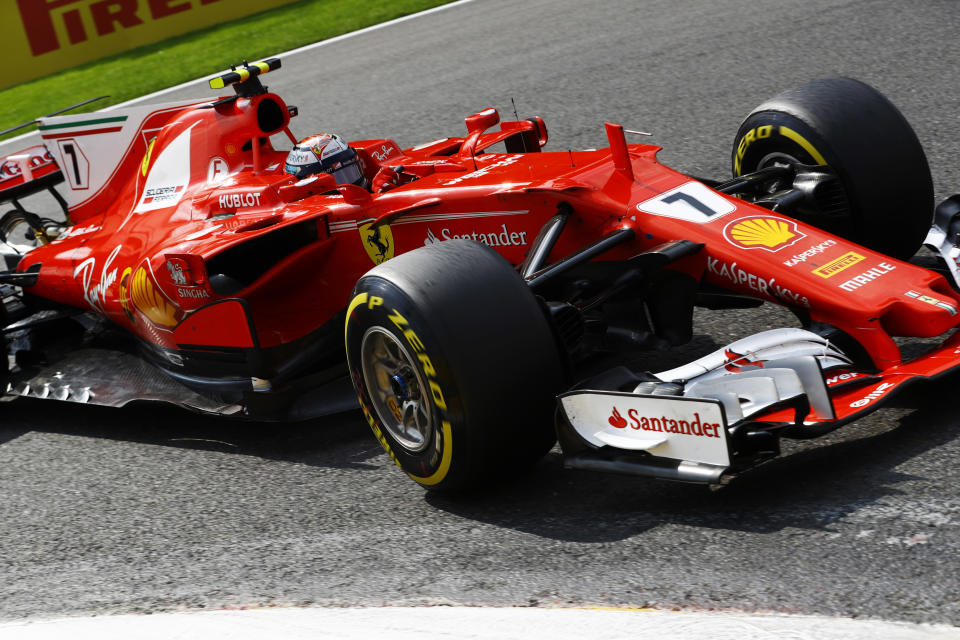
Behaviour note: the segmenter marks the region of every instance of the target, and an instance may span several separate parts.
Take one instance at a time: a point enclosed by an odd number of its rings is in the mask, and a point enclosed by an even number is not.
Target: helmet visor
[[[343,164],[338,168],[331,172],[338,184],[360,184],[363,179],[363,175],[356,161]]]

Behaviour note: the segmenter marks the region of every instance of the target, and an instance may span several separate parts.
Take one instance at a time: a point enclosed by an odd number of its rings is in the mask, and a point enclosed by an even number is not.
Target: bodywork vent
[[[206,269],[215,292],[225,295],[230,295],[254,282],[284,258],[296,251],[318,240],[317,224],[316,218],[277,228],[256,236],[229,248],[206,261]],[[223,290],[218,290],[222,286],[214,283],[222,283]]]

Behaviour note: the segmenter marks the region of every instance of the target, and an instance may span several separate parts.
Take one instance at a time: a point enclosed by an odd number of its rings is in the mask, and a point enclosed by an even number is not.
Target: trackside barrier
[[[0,77],[1,89],[130,49],[293,2],[295,0],[3,0],[0,4],[0,56],[9,63]]]

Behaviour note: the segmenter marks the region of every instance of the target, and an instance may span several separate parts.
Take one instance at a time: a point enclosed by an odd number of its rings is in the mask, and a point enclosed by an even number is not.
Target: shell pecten
[[[785,221],[769,218],[752,218],[737,223],[730,230],[729,235],[736,242],[748,247],[761,246],[771,249],[780,246],[794,238],[796,235]]]
[[[135,306],[152,322],[161,327],[172,327],[177,324],[176,309],[154,286],[145,269],[140,266],[133,277],[131,287],[131,298]]]

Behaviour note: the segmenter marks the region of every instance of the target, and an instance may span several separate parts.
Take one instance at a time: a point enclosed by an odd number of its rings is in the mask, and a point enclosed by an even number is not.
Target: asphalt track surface
[[[713,492],[700,487],[566,470],[553,452],[534,471],[484,495],[454,501],[425,494],[391,465],[355,412],[301,425],[239,424],[151,406],[120,411],[22,400],[5,405],[0,435],[0,619],[284,604],[357,605],[459,603],[476,605],[613,606],[790,612],[960,624],[960,421],[956,409],[957,376],[899,395],[890,407],[825,439],[791,445],[784,456]],[[960,188],[960,67],[956,45],[960,14],[955,1],[897,2],[653,1],[477,0],[284,59],[284,70],[269,77],[268,85],[302,108],[295,132],[333,131],[349,138],[393,137],[404,146],[463,132],[463,116],[488,105],[510,114],[513,96],[522,115],[543,115],[555,149],[605,146],[604,120],[655,133],[665,163],[697,175],[727,176],[730,142],[743,114],[773,93],[816,77],[849,74],[882,89],[912,122],[929,156],[939,199]],[[631,357],[638,367],[665,368],[747,334],[793,321],[769,304],[759,311],[697,314],[694,343],[680,352]],[[164,99],[207,94],[194,86]]]

